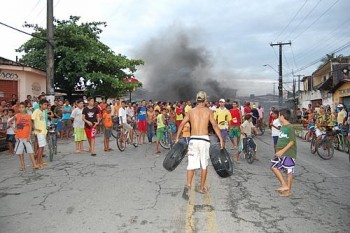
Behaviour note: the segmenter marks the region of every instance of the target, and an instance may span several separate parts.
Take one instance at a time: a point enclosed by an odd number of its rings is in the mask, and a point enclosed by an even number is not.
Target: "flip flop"
[[[285,192],[281,192],[279,195],[282,197],[290,197],[291,195],[291,193],[289,192],[283,193]]]
[[[206,187],[205,186],[203,190],[199,190],[199,193],[203,194],[207,194],[209,189]]]
[[[38,166],[34,167],[33,165],[32,168],[32,169],[37,170],[41,168]]]
[[[184,189],[182,196],[182,198],[186,200],[187,202],[189,199],[189,194],[188,194],[190,189],[192,188],[189,186],[185,186]]]
[[[277,188],[279,189],[275,189],[275,191],[281,193],[287,191],[289,191],[289,188],[285,189],[287,188]]]

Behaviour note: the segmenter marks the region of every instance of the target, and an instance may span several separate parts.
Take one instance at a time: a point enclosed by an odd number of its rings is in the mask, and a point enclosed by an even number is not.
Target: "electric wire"
[[[301,32],[295,37],[294,38],[292,41],[294,41],[298,38],[304,33],[313,25],[321,18],[330,10],[340,1],[338,0],[337,0],[328,8],[318,17],[305,29]]]
[[[294,21],[297,16],[306,4],[308,1],[309,0],[305,0],[305,1],[301,7],[300,7],[296,13],[291,19],[288,23],[283,29],[277,36],[277,38],[273,41],[277,41],[278,37],[282,35],[287,28],[288,28],[292,21]]]
[[[319,0],[316,4],[304,17],[294,29],[290,32],[286,38],[290,38],[291,36],[295,31],[310,15],[318,6],[321,2],[323,0]]]
[[[27,35],[31,36],[36,38],[50,43],[47,39],[40,37],[30,33],[24,31],[11,26],[2,22],[0,22],[0,25],[2,25],[11,29]]]

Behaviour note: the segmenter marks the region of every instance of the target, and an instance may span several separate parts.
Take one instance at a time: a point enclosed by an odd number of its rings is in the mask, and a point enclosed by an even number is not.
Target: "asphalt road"
[[[137,148],[128,147],[125,152],[119,152],[112,141],[115,151],[110,153],[102,152],[102,136],[98,137],[98,157],[92,157],[87,154],[72,154],[74,146],[72,142],[59,142],[59,153],[47,167],[38,171],[31,171],[29,160],[26,156],[27,172],[19,172],[19,162],[17,157],[0,154],[0,233],[46,232],[100,233],[121,232],[312,232],[350,232],[350,166],[348,155],[341,152],[336,152],[333,160],[325,161],[309,153],[309,144],[298,140],[298,153],[296,173],[292,196],[288,198],[281,197],[273,190],[279,185],[270,170],[270,160],[273,155],[272,141],[268,131],[266,135],[256,138],[260,160],[250,165],[242,158],[236,165],[236,170],[230,178],[221,179],[210,165],[208,179],[209,193],[204,195],[197,193],[199,178],[195,177],[196,188],[191,190],[189,202],[183,199],[182,194],[185,183],[187,158],[174,172],[168,172],[161,166],[167,150],[162,150],[161,156],[157,159],[154,154],[154,144],[143,145]],[[229,149],[230,154],[236,152]]]

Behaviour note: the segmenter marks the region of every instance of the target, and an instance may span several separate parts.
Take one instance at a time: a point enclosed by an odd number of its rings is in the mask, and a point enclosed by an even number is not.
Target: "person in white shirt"
[[[274,110],[272,114],[273,118],[273,120],[270,126],[271,126],[272,137],[273,139],[275,154],[276,152],[276,147],[280,132],[281,126],[282,126],[280,121],[279,120],[278,115],[279,117],[279,112],[278,110]]]
[[[121,102],[121,107],[119,108],[119,112],[118,117],[119,115],[119,121],[125,131],[129,131],[130,139],[130,143],[133,144],[133,128],[127,123],[127,119],[126,102],[124,101]],[[123,139],[126,140],[126,138]]]

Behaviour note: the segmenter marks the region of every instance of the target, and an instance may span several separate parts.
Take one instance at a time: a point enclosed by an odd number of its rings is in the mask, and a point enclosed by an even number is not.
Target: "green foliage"
[[[129,91],[132,85],[124,82],[123,79],[133,76],[137,66],[144,64],[142,60],[129,59],[125,56],[120,54],[116,54],[106,45],[99,41],[99,36],[102,32],[101,28],[107,26],[105,22],[99,22],[79,23],[80,17],[72,16],[67,20],[55,20],[54,46],[55,72],[55,90],[65,91],[70,96],[78,86],[87,87],[85,91],[92,95],[102,95],[108,97],[115,97],[120,96]],[[33,29],[33,33],[36,37],[31,38],[17,49],[18,53],[23,51],[24,55],[19,62],[45,70],[46,70],[46,41],[38,38],[46,38],[46,29],[39,27],[36,25],[25,24],[26,27]]]

